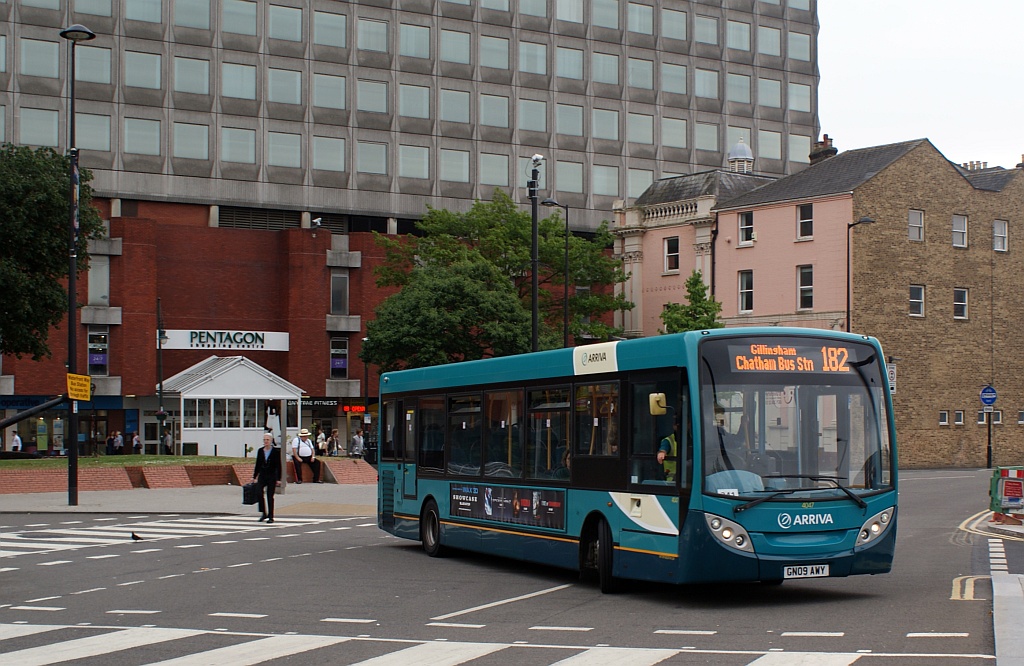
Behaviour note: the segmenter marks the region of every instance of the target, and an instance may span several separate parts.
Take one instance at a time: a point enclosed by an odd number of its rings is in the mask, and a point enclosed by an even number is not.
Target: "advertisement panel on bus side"
[[[565,530],[565,490],[559,490],[460,483],[452,483],[450,487],[451,516],[456,517]]]

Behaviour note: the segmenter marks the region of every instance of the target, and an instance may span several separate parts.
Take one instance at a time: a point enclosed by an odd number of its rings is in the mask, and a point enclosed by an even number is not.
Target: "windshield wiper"
[[[787,478],[806,479],[816,481],[827,481],[832,483],[858,505],[862,509],[867,508],[867,504],[855,493],[847,487],[840,483],[839,478],[834,476],[818,475],[800,475],[776,474],[763,477],[767,479],[776,478]],[[821,490],[821,488],[813,488],[812,490]],[[760,499],[769,499],[770,497]]]
[[[817,488],[792,488],[776,491],[769,495],[764,496],[737,506],[733,508],[734,513],[739,513],[774,498],[784,495],[786,495],[801,491],[817,490]]]

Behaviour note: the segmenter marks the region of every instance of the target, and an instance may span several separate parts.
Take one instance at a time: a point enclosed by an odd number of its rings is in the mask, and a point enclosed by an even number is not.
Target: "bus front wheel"
[[[420,523],[420,533],[422,545],[425,552],[431,557],[438,557],[443,555],[444,549],[441,543],[439,511],[435,501],[429,500],[423,510]]]
[[[605,519],[600,519],[589,532],[589,538],[585,539],[582,545],[581,560],[581,578],[588,580],[596,579],[601,592],[606,594],[616,592],[618,588],[617,581],[613,575],[614,544],[610,527]]]

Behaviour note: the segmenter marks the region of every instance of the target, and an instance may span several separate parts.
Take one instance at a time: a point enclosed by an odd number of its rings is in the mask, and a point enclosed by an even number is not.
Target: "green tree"
[[[707,289],[699,271],[694,270],[685,283],[687,295],[688,304],[684,305],[675,303],[670,303],[666,305],[660,316],[665,326],[665,333],[674,333],[687,331],[720,328],[725,325],[716,319],[723,305],[707,296]]]
[[[4,143],[0,148],[0,288],[0,352],[17,356],[30,355],[35,360],[50,356],[48,337],[50,329],[60,324],[67,313],[67,292],[69,227],[70,159],[49,148],[34,149]],[[91,205],[92,191],[88,184],[92,174],[83,168],[80,174],[79,239],[77,247],[77,266],[79,274],[88,267],[87,241],[102,236],[102,225],[98,211]]]
[[[377,236],[387,256],[375,270],[378,287],[397,287],[400,291],[383,302],[377,311],[377,320],[368,325],[369,339],[360,357],[384,369],[416,367],[454,361],[526,352],[530,350],[532,217],[499,189],[491,202],[476,202],[465,214],[432,207],[417,225],[421,235],[396,239]],[[605,340],[617,331],[599,320],[608,312],[633,307],[623,297],[609,293],[609,287],[626,279],[619,263],[604,252],[613,238],[604,224],[591,239],[569,235],[569,284],[589,287],[572,294],[569,300],[571,333]],[[557,214],[539,221],[539,246],[538,301],[541,315],[539,347],[543,349],[561,347],[563,317],[565,224]],[[446,317],[460,323],[450,331],[435,324],[443,306]],[[452,284],[442,287],[444,278],[467,280],[464,293]],[[447,288],[459,297],[432,293],[437,288]],[[400,327],[404,333],[396,338],[391,329]],[[401,322],[417,322],[411,327]]]

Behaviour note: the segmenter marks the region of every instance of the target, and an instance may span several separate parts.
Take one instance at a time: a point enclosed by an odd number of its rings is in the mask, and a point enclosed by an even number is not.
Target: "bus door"
[[[417,495],[416,446],[416,434],[417,418],[416,401],[412,399],[403,400],[404,411],[403,422],[404,461],[400,466],[402,473],[402,479],[403,497],[407,499],[415,499]]]
[[[405,497],[412,499],[417,497],[418,491],[417,476],[422,473],[437,474],[444,474],[445,432],[445,399],[443,395],[433,395],[406,399],[406,450],[404,484],[403,488]]]
[[[629,406],[631,429],[629,441],[629,485],[634,492],[668,493],[679,496],[680,524],[685,516],[692,484],[693,462],[693,433],[685,372],[674,370],[654,373],[633,373],[630,378],[630,399]]]

